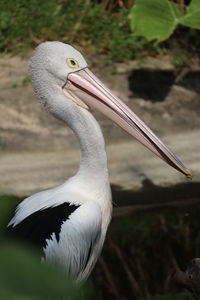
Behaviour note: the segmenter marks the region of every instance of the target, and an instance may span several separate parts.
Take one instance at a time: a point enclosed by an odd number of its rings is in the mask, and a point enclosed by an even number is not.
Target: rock
[[[199,300],[200,298],[200,258],[196,258],[192,260],[185,271],[186,272],[179,270],[175,273],[173,277],[173,281],[177,283],[179,285],[189,290],[193,295],[195,299]]]

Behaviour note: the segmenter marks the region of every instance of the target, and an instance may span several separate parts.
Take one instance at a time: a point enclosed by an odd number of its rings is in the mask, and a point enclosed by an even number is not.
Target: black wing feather
[[[56,238],[59,243],[59,236],[61,228],[63,222],[67,220],[72,213],[80,206],[76,205],[69,205],[71,204],[66,202],[57,206],[46,208],[33,213],[19,223],[15,226],[11,225],[7,228],[8,237],[28,243],[38,247],[41,249],[45,248],[47,244],[47,240],[51,238],[52,233],[55,233]]]

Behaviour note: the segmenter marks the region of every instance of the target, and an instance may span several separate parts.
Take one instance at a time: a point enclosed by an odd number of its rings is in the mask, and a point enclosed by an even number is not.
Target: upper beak
[[[193,175],[154,133],[150,130],[146,124],[116,96],[87,68],[86,68],[79,71],[70,73],[68,76],[66,84],[63,86],[63,90],[67,97],[84,107],[97,111],[105,115],[144,145],[167,163],[191,179]]]

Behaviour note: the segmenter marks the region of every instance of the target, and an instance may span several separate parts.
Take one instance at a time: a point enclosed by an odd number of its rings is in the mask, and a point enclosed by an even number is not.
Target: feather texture
[[[63,222],[67,220],[70,216],[79,206],[74,205],[66,202],[62,203],[62,204],[52,207],[45,208],[37,211],[31,214],[19,223],[16,225],[11,225],[7,227],[7,232],[8,236],[26,243],[28,243],[38,247],[41,251],[47,244],[47,240],[51,238],[52,234],[54,233],[58,242],[60,238],[60,232]]]

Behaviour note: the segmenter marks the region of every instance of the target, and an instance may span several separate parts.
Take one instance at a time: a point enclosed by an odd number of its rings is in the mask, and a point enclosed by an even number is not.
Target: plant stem
[[[114,250],[118,258],[122,265],[127,276],[128,282],[129,280],[131,290],[134,297],[135,297],[136,299],[141,292],[138,283],[130,269],[123,256],[119,247],[113,243],[111,243],[111,246]]]
[[[99,260],[100,262],[100,264],[102,268],[106,278],[108,280],[110,287],[110,288],[112,292],[115,297],[116,300],[122,300],[122,298],[117,288],[117,285],[116,285],[112,275],[109,270],[103,258],[101,256]]]
[[[183,14],[184,16],[185,10],[185,0],[178,0],[180,11],[182,16]]]

